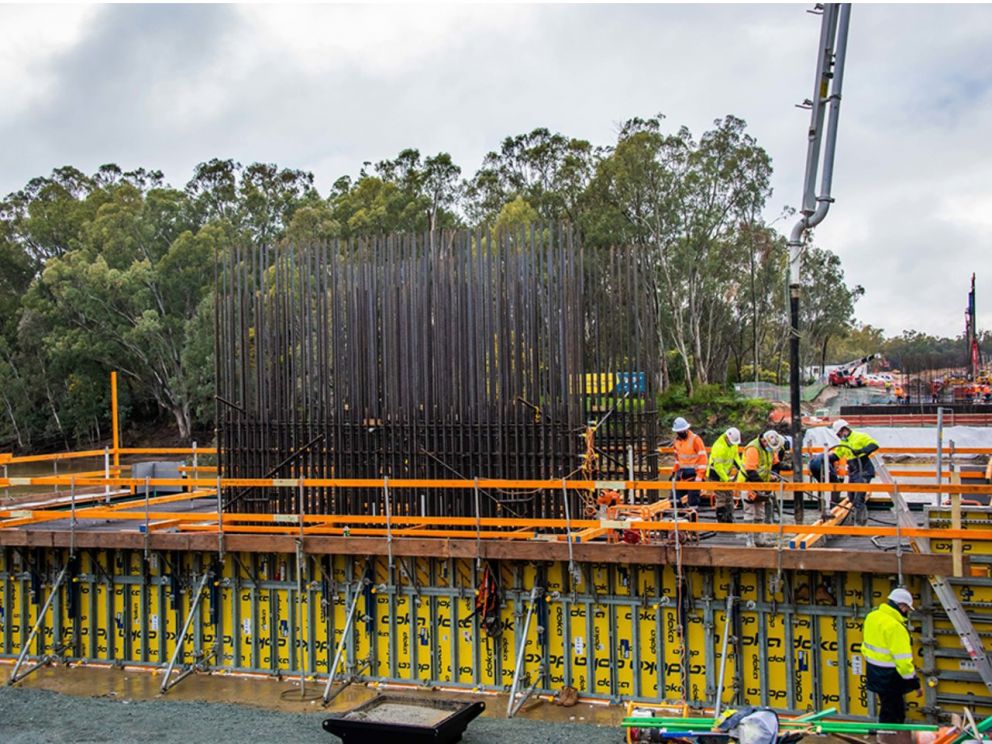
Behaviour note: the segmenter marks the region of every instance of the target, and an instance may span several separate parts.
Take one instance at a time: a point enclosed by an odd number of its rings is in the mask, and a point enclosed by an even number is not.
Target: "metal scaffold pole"
[[[789,241],[789,344],[791,425],[794,481],[802,482],[802,449],[803,437],[801,399],[801,312],[800,303],[802,276],[801,265],[803,247],[810,230],[824,220],[833,200],[831,195],[834,159],[846,54],[851,4],[826,3],[823,7],[813,95],[809,102],[811,117],[808,133],[807,155],[801,211],[802,216],[792,230]],[[802,524],[804,517],[804,493],[797,490],[794,495],[794,520]],[[820,176],[820,189],[817,195],[816,184],[818,172]],[[823,152],[821,170],[821,143]]]

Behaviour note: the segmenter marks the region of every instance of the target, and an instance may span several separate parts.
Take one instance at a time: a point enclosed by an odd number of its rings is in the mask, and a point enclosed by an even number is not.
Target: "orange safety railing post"
[[[112,431],[113,455],[115,472],[119,472],[120,458],[119,408],[118,403],[117,371],[111,371],[111,397]]]

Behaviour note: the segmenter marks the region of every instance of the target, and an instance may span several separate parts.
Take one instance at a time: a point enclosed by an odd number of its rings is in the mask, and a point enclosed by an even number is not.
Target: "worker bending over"
[[[866,615],[863,628],[862,652],[866,662],[866,686],[868,690],[877,693],[879,700],[879,722],[900,724],[905,722],[906,708],[904,694],[916,690],[917,698],[922,696],[922,686],[916,675],[910,637],[906,624],[909,612],[913,610],[913,597],[906,589],[897,588],[888,595],[887,602]]]
[[[740,431],[735,427],[731,427],[714,442],[710,451],[708,480],[725,483],[735,481],[740,468],[739,455],[739,447],[741,440]],[[734,493],[730,491],[715,491],[715,500],[716,522],[733,523],[734,501]]]
[[[673,442],[675,453],[675,462],[673,470],[673,481],[704,481],[707,467],[707,457],[705,444],[701,438],[691,430],[689,422],[684,417],[678,417],[673,421],[672,430],[675,435]],[[684,497],[687,506],[699,508],[700,503],[700,492],[696,490],[685,490],[675,492],[681,504]]]
[[[779,460],[778,454],[783,445],[783,437],[777,432],[770,430],[745,445],[741,458],[741,468],[736,480],[740,482],[768,482],[777,477],[773,471],[773,467]],[[745,520],[754,523],[764,523],[766,506],[771,494],[767,491],[745,491],[743,495],[744,513]],[[764,533],[747,533],[746,537],[748,546],[771,544],[772,539]]]
[[[832,423],[832,430],[841,442],[833,448],[832,460],[834,456],[847,460],[848,482],[853,484],[870,483],[876,474],[871,459],[871,454],[880,448],[877,441],[863,432],[854,432],[844,419],[838,419]],[[854,506],[853,517],[855,525],[866,525],[868,520],[867,501],[867,492],[851,492],[851,501]]]

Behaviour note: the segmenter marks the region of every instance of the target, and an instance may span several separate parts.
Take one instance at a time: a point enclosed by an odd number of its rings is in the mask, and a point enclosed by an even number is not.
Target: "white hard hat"
[[[773,430],[768,430],[762,435],[761,440],[762,444],[767,448],[771,450],[780,450],[784,443],[784,440],[780,434]]]
[[[845,428],[850,428],[849,424],[843,419],[837,419],[832,423],[831,427],[833,432],[838,435],[841,430]]]
[[[910,592],[903,588],[895,588],[888,596],[888,600],[889,600],[897,604],[906,604],[911,610],[914,609],[913,602],[913,598]]]
[[[672,431],[676,433],[689,430],[690,426],[689,422],[683,417],[677,417],[674,421],[672,427]]]
[[[727,439],[731,444],[735,445],[739,445],[741,441],[741,435],[739,429],[735,427],[730,427],[725,433]]]

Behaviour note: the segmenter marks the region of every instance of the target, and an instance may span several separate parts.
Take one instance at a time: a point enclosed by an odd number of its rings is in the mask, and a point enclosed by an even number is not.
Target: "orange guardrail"
[[[682,490],[832,493],[846,492],[891,493],[898,489],[902,493],[958,494],[983,495],[989,492],[989,486],[981,485],[910,483],[872,483],[868,484],[777,481],[766,482],[733,482],[650,480],[537,480],[481,479],[477,481],[462,479],[400,479],[316,478],[170,478],[79,477],[72,475],[0,478],[0,487],[33,485],[142,487],[146,485],[156,486],[210,488],[222,487],[251,488],[373,488],[410,489],[425,488],[471,490],[477,485],[481,489],[528,490],[551,490],[558,489],[592,491],[604,488],[632,491],[661,491]]]
[[[76,510],[76,520],[155,521],[172,521],[181,526],[188,525],[195,531],[249,532],[323,534],[324,529],[349,526],[348,534],[395,535],[399,525],[412,525],[402,533],[410,536],[442,536],[446,532],[473,538],[481,528],[514,529],[526,528],[536,531],[595,528],[603,526],[602,521],[591,519],[549,519],[391,516],[355,515],[310,515],[276,514],[221,514],[219,522],[217,513],[176,512],[133,510],[129,511],[117,510],[112,507],[87,507]],[[606,526],[611,528],[650,532],[668,532],[677,530],[686,532],[775,533],[790,535],[832,535],[951,539],[992,540],[992,529],[904,528],[885,526],[853,526],[696,522],[660,519],[656,520],[620,520]],[[68,511],[38,509],[31,512],[30,518],[39,522],[69,518]],[[28,518],[20,509],[0,510],[0,518],[19,521]],[[532,539],[534,535],[518,531],[494,533],[505,539]],[[351,528],[350,525],[383,525],[379,528],[368,527]],[[0,522],[0,528],[15,526]],[[467,528],[463,530],[449,529],[458,526]]]
[[[121,447],[117,451],[112,448],[74,451],[44,454],[15,456],[9,453],[0,453],[0,466],[101,457],[105,454],[127,456],[145,455],[216,456],[219,451],[214,447],[186,448],[182,447],[136,448]],[[936,447],[898,446],[896,447],[880,447],[878,454],[912,454],[936,456]],[[992,447],[947,447],[942,448],[942,453],[946,455],[956,454],[961,455],[992,455]],[[804,452],[808,454],[821,454],[823,447],[805,447]],[[671,454],[675,451],[670,447],[660,447],[654,450],[661,454]]]

